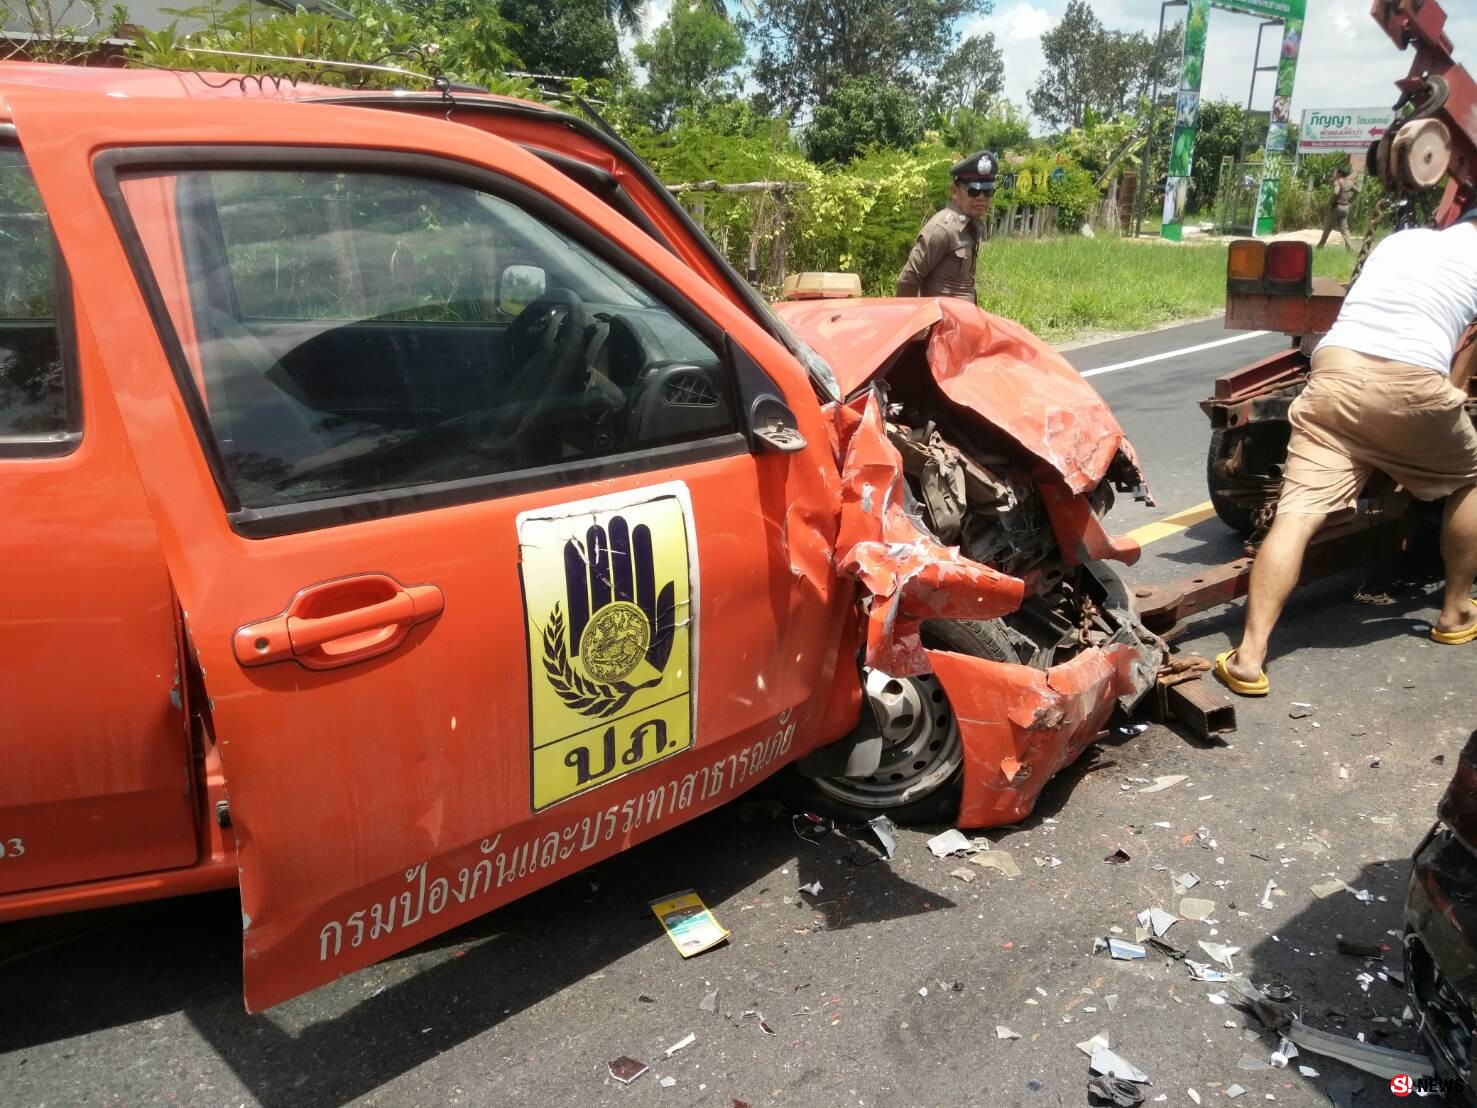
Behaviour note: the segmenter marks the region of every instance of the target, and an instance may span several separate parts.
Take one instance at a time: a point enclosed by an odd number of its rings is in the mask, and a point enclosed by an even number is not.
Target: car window
[[[216,169],[124,178],[122,191],[181,345],[236,497],[244,508],[267,508],[514,473],[732,433],[735,428],[726,366],[712,344],[638,283],[569,234],[509,199],[446,180],[370,172]]]
[[[49,453],[54,444],[65,442],[74,425],[69,402],[69,384],[58,317],[58,256],[48,220],[24,155],[15,147],[0,146],[0,443],[7,455]]]

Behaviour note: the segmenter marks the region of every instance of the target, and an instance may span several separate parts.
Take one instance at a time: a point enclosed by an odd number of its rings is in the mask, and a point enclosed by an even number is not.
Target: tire
[[[1214,429],[1211,436],[1207,454],[1206,474],[1210,501],[1218,517],[1231,528],[1244,536],[1250,536],[1255,529],[1253,511],[1229,498],[1229,491],[1232,483],[1230,479],[1218,475],[1215,470],[1216,463],[1234,450],[1235,442],[1228,429]]]
[[[790,799],[804,808],[847,822],[863,822],[882,814],[899,823],[952,822],[957,816],[963,787],[962,748],[957,721],[936,676],[929,674],[914,678],[891,678],[881,674],[869,674],[867,690],[876,705],[880,699],[894,705],[891,737],[884,725],[885,750],[879,772],[865,779],[807,778],[792,769]],[[925,646],[997,661],[1016,662],[1019,657],[1001,621],[931,620],[924,622],[921,637]],[[911,705],[918,708],[915,725],[905,731],[899,723]]]

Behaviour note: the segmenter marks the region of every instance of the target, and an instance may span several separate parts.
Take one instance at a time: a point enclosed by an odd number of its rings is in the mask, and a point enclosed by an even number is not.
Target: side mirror
[[[521,312],[528,304],[540,298],[546,290],[547,276],[543,268],[531,265],[515,264],[504,268],[498,278],[496,308],[505,315],[514,316]]]

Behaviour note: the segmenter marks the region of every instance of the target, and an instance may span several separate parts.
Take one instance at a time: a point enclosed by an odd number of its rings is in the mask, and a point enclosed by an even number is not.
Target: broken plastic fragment
[[[950,871],[952,876],[967,883],[974,880],[976,873],[966,866],[960,866]]]
[[[666,1048],[664,1052],[664,1056],[669,1058],[679,1051],[692,1044],[696,1039],[696,1034],[690,1032],[677,1042]]]
[[[1090,1056],[1090,1069],[1097,1074],[1114,1077],[1142,1084],[1150,1083],[1149,1077],[1126,1060],[1104,1045],[1095,1045]]]
[[[1138,913],[1137,919],[1141,925],[1152,930],[1155,937],[1162,937],[1178,922],[1178,918],[1172,914],[1158,907],[1152,907]]]
[[[931,838],[927,842],[928,847],[936,858],[942,858],[961,853],[972,853],[978,850],[958,829],[950,829]]]
[[[608,1062],[608,1069],[611,1076],[618,1081],[627,1085],[648,1071],[649,1067],[645,1064],[627,1056],[623,1056]]]
[[[1191,872],[1186,872],[1174,878],[1178,893],[1182,895],[1199,884],[1201,880],[1198,875]]]
[[[1216,908],[1215,902],[1209,900],[1197,898],[1183,898],[1179,905],[1179,912],[1182,917],[1192,920],[1203,921],[1210,919]]]
[[[812,896],[818,896],[822,893],[823,885],[818,879],[806,885],[800,886],[799,891],[806,893]]]
[[[1188,775],[1169,775],[1167,776],[1156,776],[1155,783],[1138,790],[1140,794],[1150,794],[1163,791],[1188,779]]]
[[[1147,957],[1147,951],[1143,945],[1116,938],[1108,938],[1107,945],[1112,958],[1120,960],[1139,960]]]
[[[1021,1038],[1021,1035],[1005,1025],[996,1025],[995,1032],[998,1040],[1017,1040]]]
[[[1187,1089],[1187,1094],[1194,1104],[1199,1105],[1201,1104],[1201,1097],[1197,1090],[1191,1087]]]
[[[1075,1044],[1078,1050],[1090,1057],[1098,1047],[1106,1048],[1110,1046],[1110,1039],[1108,1031],[1101,1031],[1085,1041]]]
[[[673,1088],[677,1082],[675,1076],[668,1075],[661,1078],[659,1084],[664,1088]]]
[[[1228,969],[1234,969],[1231,960],[1234,955],[1240,952],[1240,947],[1223,944],[1210,943],[1201,940],[1198,944],[1203,951],[1215,961],[1223,965]]]
[[[1272,1067],[1278,1069],[1286,1068],[1290,1060],[1298,1056],[1298,1050],[1295,1044],[1284,1037],[1279,1039],[1279,1044],[1276,1050],[1270,1055],[1269,1062]]]
[[[1128,863],[1131,859],[1130,855],[1120,848],[1107,855],[1104,859],[1105,862],[1111,864],[1123,864]]]
[[[1310,888],[1314,895],[1321,899],[1326,898],[1338,892],[1350,888],[1341,880],[1336,879],[1331,881],[1315,884]]]
[[[1273,910],[1272,894],[1273,890],[1278,888],[1277,884],[1274,879],[1269,879],[1260,902],[1260,907],[1265,910]]]
[[[982,867],[995,869],[1003,873],[1009,878],[1015,878],[1021,876],[1021,871],[1008,852],[997,850],[988,850],[973,855],[969,860],[973,864]]]
[[[1193,980],[1216,983],[1230,980],[1225,972],[1213,969],[1209,964],[1196,961],[1187,958],[1185,963]]]
[[[1226,1088],[1226,1096],[1232,1100],[1244,1094],[1247,1090],[1238,1084],[1232,1084]]]
[[[701,1011],[712,1012],[716,1012],[718,1002],[719,992],[715,989],[704,996],[699,1006]]]
[[[872,830],[882,847],[886,860],[891,861],[896,851],[896,827],[888,816],[877,816],[868,821],[868,825]]]

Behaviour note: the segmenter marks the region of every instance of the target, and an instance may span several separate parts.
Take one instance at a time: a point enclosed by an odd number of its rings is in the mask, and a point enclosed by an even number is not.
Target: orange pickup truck
[[[1045,782],[1151,687],[1163,656],[1107,562],[1137,555],[1100,524],[1115,489],[1144,493],[1132,450],[1102,401],[1061,358],[1019,327],[953,301],[760,301],[638,159],[607,130],[546,106],[463,92],[374,93],[210,75],[7,63],[0,67],[0,553],[9,574],[0,664],[0,921],[235,885],[241,891],[246,1004],[259,1010],[405,948],[716,806],[791,763],[817,803],[858,818],[887,812],[988,827],[1024,816]]]

